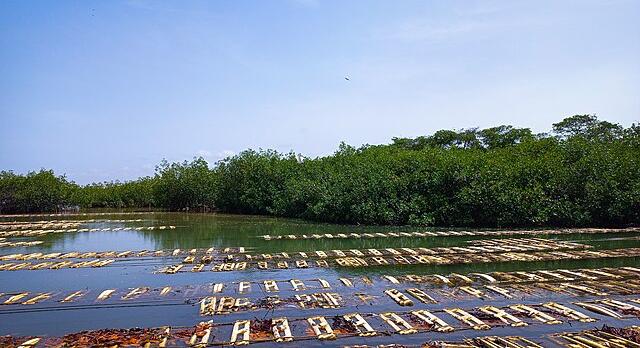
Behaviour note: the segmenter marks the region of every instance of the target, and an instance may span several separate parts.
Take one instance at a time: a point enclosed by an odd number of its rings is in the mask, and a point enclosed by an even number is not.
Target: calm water
[[[307,251],[341,249],[412,247],[465,246],[467,241],[484,237],[386,238],[349,240],[290,240],[266,241],[257,237],[267,234],[271,235],[395,231],[415,231],[419,229],[408,227],[364,227],[309,223],[299,220],[214,214],[155,213],[140,215],[115,215],[94,217],[100,219],[126,219],[143,218],[144,222],[118,223],[110,222],[90,223],[83,227],[93,228],[110,227],[175,225],[173,230],[65,233],[52,234],[37,238],[46,242],[42,245],[25,248],[0,248],[0,255],[22,252],[40,252],[179,249],[243,246],[254,252]],[[267,279],[307,279],[324,278],[332,281],[342,276],[366,276],[375,278],[384,274],[414,273],[419,274],[460,272],[458,273],[560,268],[591,268],[609,266],[640,265],[640,261],[630,258],[602,260],[545,262],[517,262],[448,266],[399,266],[356,268],[318,268],[262,271],[182,273],[171,275],[153,273],[162,266],[161,262],[131,262],[123,266],[101,268],[0,272],[0,292],[31,291],[67,292],[83,289],[94,291],[113,288],[150,287],[200,285],[220,282],[259,281]],[[11,311],[0,308],[0,334],[25,335],[58,334],[107,327],[121,327],[175,325],[189,326],[201,320],[193,306],[176,306],[129,308],[37,312]],[[577,241],[602,249],[640,246],[640,232],[623,234],[555,235],[541,237]],[[234,320],[237,315],[229,315],[224,321]],[[93,217],[70,217],[66,219],[88,219]],[[296,310],[283,313],[295,315]],[[254,315],[245,313],[244,318]],[[31,218],[36,221],[46,218]]]

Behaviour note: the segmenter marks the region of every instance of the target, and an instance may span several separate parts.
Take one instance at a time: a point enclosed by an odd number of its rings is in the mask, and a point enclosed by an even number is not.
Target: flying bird
[[[350,81],[350,78],[345,76],[345,78],[344,76],[345,80]]]

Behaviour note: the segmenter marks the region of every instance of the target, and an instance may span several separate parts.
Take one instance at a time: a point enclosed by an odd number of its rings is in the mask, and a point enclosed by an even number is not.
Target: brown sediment
[[[15,348],[19,347],[23,343],[32,339],[34,339],[37,337],[31,336],[15,337],[8,335],[6,336],[0,336],[0,347],[7,348]]]
[[[260,341],[273,339],[272,328],[272,319],[262,319],[254,318],[250,324],[250,336],[252,341]]]
[[[133,328],[129,329],[106,329],[91,331],[84,331],[66,335],[60,338],[47,340],[46,347],[75,347],[79,348],[86,347],[100,347],[123,346],[142,346],[148,343],[161,343],[165,331],[161,328]]]

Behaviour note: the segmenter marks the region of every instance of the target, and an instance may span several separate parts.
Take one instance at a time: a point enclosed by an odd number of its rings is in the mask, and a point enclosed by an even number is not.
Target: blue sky
[[[39,1],[5,0],[0,2],[0,169],[22,172],[48,167],[80,183],[151,175],[162,157],[174,162],[202,155],[211,162],[247,148],[270,148],[316,156],[332,153],[341,140],[354,145],[388,143],[393,136],[417,136],[443,129],[510,124],[544,132],[565,116],[581,113],[597,113],[601,118],[626,125],[640,120],[640,1],[319,1],[309,0],[257,1]]]

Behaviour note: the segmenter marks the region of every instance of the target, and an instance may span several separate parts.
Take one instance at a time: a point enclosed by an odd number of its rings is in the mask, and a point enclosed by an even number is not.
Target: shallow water
[[[309,223],[297,220],[250,216],[213,214],[154,213],[138,215],[119,215],[55,218],[45,219],[125,219],[142,218],[144,222],[91,222],[82,227],[103,228],[171,225],[177,228],[170,230],[102,232],[57,233],[35,238],[46,242],[41,245],[23,248],[0,248],[0,254],[73,251],[142,250],[242,247],[253,253],[265,253],[343,249],[461,246],[466,246],[468,240],[493,239],[498,237],[456,237],[290,240],[265,241],[258,236],[266,235],[310,234],[422,230],[411,227],[367,227]],[[0,293],[23,291],[46,292],[66,292],[85,289],[94,293],[113,288],[123,289],[144,286],[155,288],[166,286],[181,287],[247,281],[302,279],[307,280],[321,278],[337,283],[339,277],[357,277],[366,276],[377,280],[381,275],[416,274],[437,274],[568,268],[585,268],[631,266],[640,266],[640,261],[632,257],[595,260],[573,260],[546,262],[510,262],[437,266],[414,265],[353,268],[328,267],[323,268],[268,270],[252,270],[233,272],[186,272],[170,275],[156,272],[170,262],[164,259],[151,262],[126,261],[102,268],[6,271],[0,272]],[[177,296],[172,303],[114,308],[35,311],[29,311],[13,306],[0,306],[0,335],[57,335],[91,329],[124,327],[191,326],[203,319],[198,314],[196,305],[184,303],[184,297]],[[640,233],[629,233],[542,235],[538,238],[576,241],[601,249],[640,247]],[[228,322],[241,318],[249,319],[261,313],[248,312],[213,318]],[[367,312],[401,309],[384,304],[365,308]],[[380,296],[385,287],[376,282],[375,286],[360,289]],[[278,313],[285,316],[303,316],[299,310],[291,308]],[[327,315],[343,314],[343,311],[322,309],[312,313]],[[401,340],[417,343],[426,341],[427,337],[407,337]],[[256,298],[264,295],[255,285],[249,297]],[[375,343],[398,342],[399,338],[379,338]],[[491,330],[491,334],[510,333],[507,327]],[[544,327],[530,327],[529,333],[546,332]],[[448,339],[470,335],[466,333],[449,334]],[[574,328],[590,328],[594,325],[576,324]],[[470,300],[468,306],[476,306],[478,301]],[[16,219],[38,221],[46,218]],[[16,240],[33,240],[34,238],[18,238]],[[603,317],[600,324],[609,321]],[[14,220],[4,217],[2,221]]]

